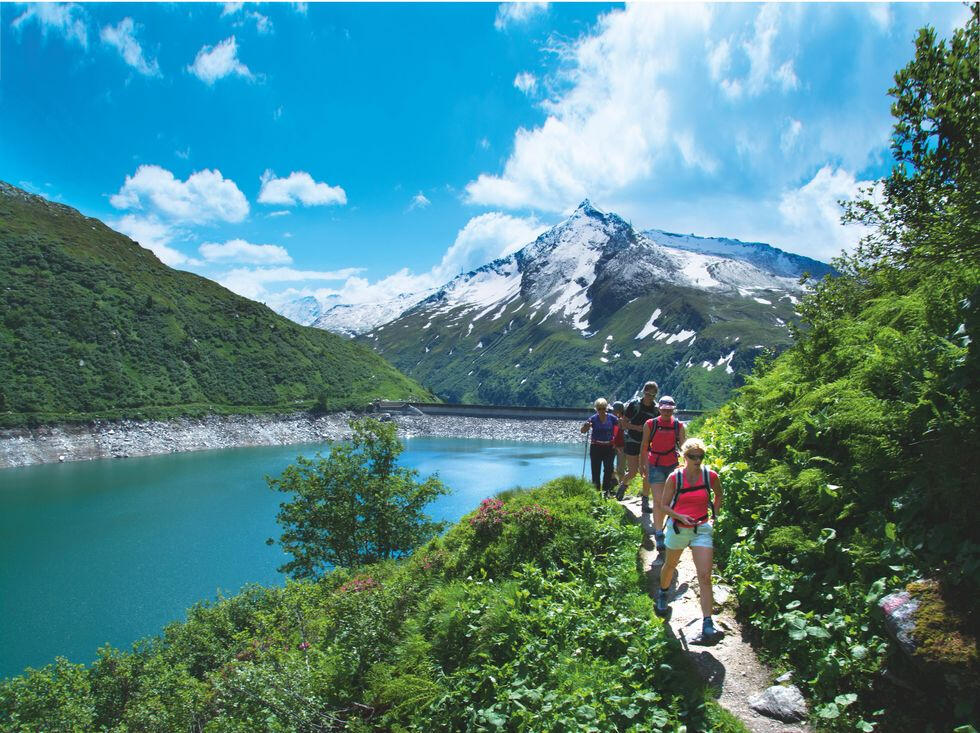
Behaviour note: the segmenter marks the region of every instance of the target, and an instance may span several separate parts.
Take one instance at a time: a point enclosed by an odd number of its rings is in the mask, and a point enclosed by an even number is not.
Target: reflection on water
[[[280,535],[275,518],[282,495],[267,488],[264,476],[277,475],[300,454],[328,453],[328,445],[246,448],[7,469],[0,472],[0,667],[2,677],[18,673],[27,665],[41,666],[59,654],[77,662],[91,662],[98,647],[107,642],[124,649],[141,636],[156,634],[195,602],[237,592],[245,583],[280,584],[285,580],[275,569],[287,559],[277,546],[265,546],[265,539]],[[434,518],[455,521],[489,495],[515,486],[530,487],[561,475],[580,473],[582,447],[572,444],[538,444],[464,439],[416,438],[407,441],[401,464],[418,469],[423,477],[437,472],[453,493],[435,501],[429,510]]]

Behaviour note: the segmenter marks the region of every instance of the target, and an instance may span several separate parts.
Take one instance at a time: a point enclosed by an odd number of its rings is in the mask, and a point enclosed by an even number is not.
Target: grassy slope
[[[322,397],[324,407],[358,406],[374,398],[396,398],[429,394],[363,346],[320,330],[298,326],[262,305],[236,295],[210,280],[162,265],[152,253],[93,219],[85,218],[76,211],[8,187],[0,189],[0,351],[0,414],[5,423],[17,423],[32,415],[35,420],[70,419],[86,415],[165,415],[204,411],[245,412],[306,407]]]
[[[253,588],[217,604],[192,608],[187,621],[170,625],[161,638],[137,644],[129,654],[106,648],[90,670],[64,660],[0,684],[0,725],[27,731],[65,729],[254,731],[259,730],[319,730],[328,721],[331,729],[412,731],[463,730],[676,731],[744,731],[741,725],[710,700],[690,673],[679,646],[655,617],[635,560],[640,528],[625,521],[620,507],[602,500],[589,483],[566,477],[529,492],[516,491],[504,497],[502,522],[492,522],[493,509],[476,511],[408,558],[357,572],[337,571],[316,582],[292,582],[285,588]]]

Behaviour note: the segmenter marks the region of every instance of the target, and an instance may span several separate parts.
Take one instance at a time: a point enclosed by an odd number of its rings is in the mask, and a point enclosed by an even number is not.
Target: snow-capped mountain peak
[[[517,252],[454,278],[438,289],[423,293],[402,294],[384,302],[356,305],[321,304],[322,312],[312,325],[351,335],[366,333],[411,311],[425,312],[431,318],[452,313],[453,319],[474,321],[503,314],[510,304],[523,303],[529,316],[542,323],[551,318],[563,321],[584,335],[591,334],[593,317],[608,315],[626,303],[630,294],[667,286],[734,294],[749,299],[763,290],[776,290],[794,297],[800,293],[799,275],[806,270],[818,278],[833,270],[825,264],[760,243],[744,243],[737,240],[681,235],[653,229],[639,233],[618,214],[602,211],[585,198],[569,216]],[[309,302],[279,309],[285,315],[309,313]]]

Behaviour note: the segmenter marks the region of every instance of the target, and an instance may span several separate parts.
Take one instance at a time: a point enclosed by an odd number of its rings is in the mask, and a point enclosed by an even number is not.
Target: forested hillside
[[[738,590],[741,608],[771,655],[790,662],[816,702],[817,719],[839,730],[948,730],[976,719],[980,685],[977,656],[980,549],[976,530],[977,478],[980,467],[980,215],[980,207],[977,4],[971,22],[949,42],[938,41],[931,29],[920,32],[915,59],[895,76],[893,154],[898,162],[876,203],[870,192],[847,213],[874,228],[855,255],[835,262],[843,276],[823,281],[803,303],[796,346],[771,363],[760,364],[744,389],[710,421],[704,433],[725,463],[727,513],[720,525],[721,563]],[[907,588],[920,603],[912,639],[917,651],[911,661],[889,642],[878,601],[886,594]]]
[[[302,327],[200,276],[166,267],[150,252],[128,238],[70,208],[0,183],[0,408],[0,420],[6,424],[79,418],[85,416],[155,416],[197,412],[246,411],[308,407],[316,403],[325,408],[362,405],[374,398],[432,397],[429,393],[362,345],[317,329]]]

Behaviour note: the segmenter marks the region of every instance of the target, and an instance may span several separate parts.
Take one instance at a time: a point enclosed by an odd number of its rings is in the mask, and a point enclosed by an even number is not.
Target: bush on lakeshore
[[[507,492],[500,497],[500,530],[482,535],[473,524],[479,508],[410,556],[353,570],[339,568],[317,580],[289,581],[281,588],[248,587],[237,595],[192,607],[186,621],[170,624],[160,637],[136,644],[130,653],[105,647],[89,669],[63,661],[0,683],[0,728],[23,730],[83,729],[102,730],[304,731],[321,729],[430,731],[455,729],[564,730],[710,730],[735,732],[745,730],[705,695],[702,686],[689,677],[679,649],[656,618],[635,564],[640,528],[625,522],[619,507],[603,500],[590,484],[567,476],[530,491]]]

